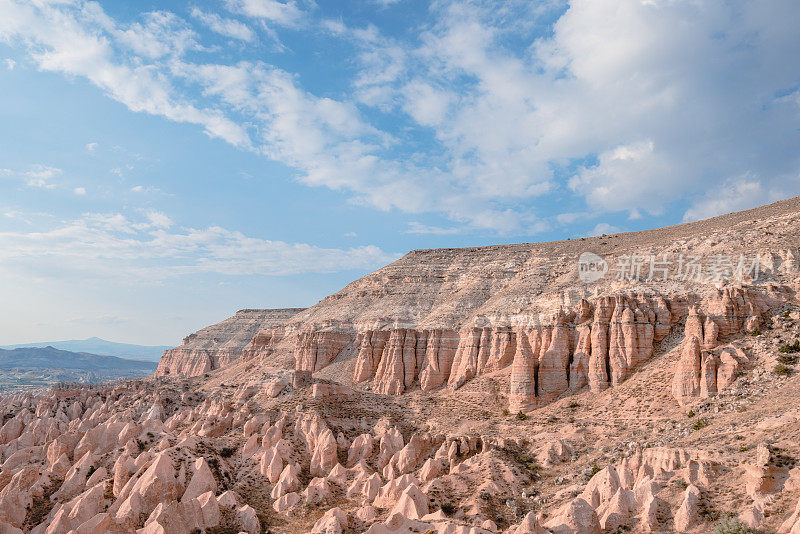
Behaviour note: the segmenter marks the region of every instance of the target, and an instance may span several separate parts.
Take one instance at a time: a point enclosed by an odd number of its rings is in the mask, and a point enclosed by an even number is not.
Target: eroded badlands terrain
[[[182,346],[165,352],[155,377],[94,387],[70,387],[2,398],[0,438],[0,531],[45,533],[344,532],[397,533],[800,532],[800,380],[795,370],[800,352],[799,199],[791,199],[765,207],[665,229],[551,243],[415,251],[306,309],[247,310],[187,337]],[[632,257],[702,258],[706,271],[699,276],[669,273],[646,280],[649,262],[638,278],[616,259]],[[607,276],[588,283],[578,277],[578,258],[584,251],[600,255],[611,264]]]

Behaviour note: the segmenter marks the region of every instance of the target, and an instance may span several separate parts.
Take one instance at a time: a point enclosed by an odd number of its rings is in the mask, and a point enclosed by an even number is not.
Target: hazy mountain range
[[[29,347],[6,350],[0,349],[0,390],[30,386],[45,386],[60,382],[74,382],[91,383],[125,377],[140,377],[152,374],[155,370],[157,363],[150,361],[125,359],[113,356],[107,356],[81,352],[64,351],[48,346],[46,347]]]
[[[102,355],[134,360],[144,360],[157,363],[164,351],[172,347],[164,346],[148,346],[113,342],[96,337],[92,337],[84,340],[51,341],[1,346],[0,349],[10,349],[40,347],[50,347],[61,350],[82,353],[90,353],[94,355]]]

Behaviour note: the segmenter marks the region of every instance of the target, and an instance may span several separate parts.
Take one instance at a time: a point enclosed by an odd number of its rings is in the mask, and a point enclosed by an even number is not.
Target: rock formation
[[[288,319],[302,310],[297,308],[257,310],[250,309],[238,310],[234,316],[214,325],[206,327],[184,338],[182,345],[166,351],[162,357],[156,372],[157,376],[168,375],[197,376],[230,364],[243,356],[251,344],[269,344],[273,335],[264,332],[271,332],[285,323]]]

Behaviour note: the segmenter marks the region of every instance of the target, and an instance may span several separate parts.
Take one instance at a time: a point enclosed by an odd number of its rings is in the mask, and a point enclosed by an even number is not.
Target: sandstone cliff
[[[197,376],[229,364],[242,357],[258,332],[269,332],[283,325],[290,317],[303,310],[302,308],[287,308],[285,309],[246,309],[237,311],[235,315],[219,323],[204,328],[184,338],[181,346],[165,351],[156,371],[157,376],[168,375]]]
[[[619,384],[651,357],[675,326],[698,330],[703,347],[714,348],[717,341],[756,327],[772,309],[794,298],[790,286],[797,274],[797,244],[800,240],[799,201],[792,199],[758,209],[658,230],[547,243],[413,251],[396,262],[358,280],[288,320],[278,337],[268,328],[253,340],[252,351],[263,360],[279,366],[293,360],[294,369],[314,372],[384,394],[399,394],[417,388],[426,391],[445,386],[456,389],[478,376],[503,370],[510,374],[509,407],[513,410],[528,410],[585,387],[597,392]],[[706,258],[709,263],[703,276],[663,277],[646,281],[648,262],[637,281],[612,264],[606,277],[587,284],[578,279],[577,261],[583,251],[609,258],[640,257]],[[759,265],[757,281],[751,272],[735,280],[713,279],[710,262],[724,256],[735,259],[745,256]],[[719,367],[710,360],[707,369]],[[701,325],[696,322],[702,308]]]

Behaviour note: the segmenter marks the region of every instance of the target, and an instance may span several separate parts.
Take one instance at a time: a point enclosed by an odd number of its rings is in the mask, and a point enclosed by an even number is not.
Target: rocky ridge
[[[156,375],[161,376],[166,375],[197,376],[227,365],[246,355],[246,350],[257,335],[263,336],[274,328],[278,328],[288,319],[303,309],[301,308],[288,308],[284,309],[246,309],[237,311],[235,315],[219,323],[204,328],[185,337],[181,346],[165,351],[157,368]]]

